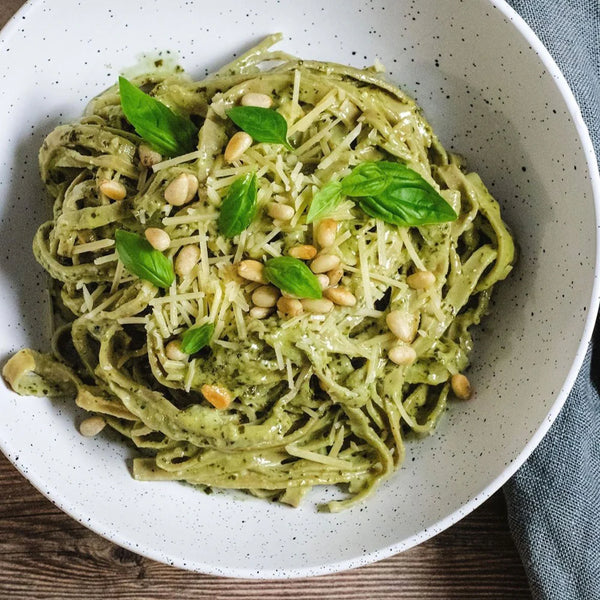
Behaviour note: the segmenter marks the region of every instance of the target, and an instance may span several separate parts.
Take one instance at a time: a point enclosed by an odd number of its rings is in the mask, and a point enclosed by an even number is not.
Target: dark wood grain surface
[[[420,546],[370,566],[334,575],[308,579],[268,582],[226,579],[182,571],[133,554],[98,536],[64,514],[32,487],[4,457],[0,457],[0,596],[16,600],[49,599],[105,599],[109,598],[150,600],[247,598],[270,600],[280,598],[333,600],[410,599],[531,599],[523,569],[508,531],[503,496],[497,494],[459,523]]]
[[[420,546],[370,566],[334,575],[310,579],[270,582],[231,580],[181,571],[136,555],[109,542],[88,530],[63,513],[37,491],[0,454],[0,599],[103,599],[112,598],[153,600],[249,598],[270,600],[279,598],[372,600],[379,599],[531,599],[522,565],[508,531],[504,501],[500,493],[453,527]],[[4,24],[21,5],[23,0],[0,0],[0,25]]]

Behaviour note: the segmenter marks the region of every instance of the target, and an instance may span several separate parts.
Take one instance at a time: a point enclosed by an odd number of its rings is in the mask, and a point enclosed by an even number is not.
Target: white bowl
[[[221,492],[208,496],[178,483],[142,483],[132,480],[125,460],[132,452],[115,438],[83,439],[74,428],[78,414],[71,403],[22,398],[3,388],[0,439],[3,451],[33,484],[65,511],[100,534],[136,552],[181,567],[222,575],[269,578],[314,575],[350,568],[380,559],[419,543],[460,519],[501,486],[526,458],[550,426],[565,399],[583,359],[598,305],[598,289],[595,285],[598,175],[591,144],[573,97],[554,62],[527,26],[503,1],[374,1],[352,0],[285,2],[272,0],[213,2],[160,0],[136,2],[54,0],[29,2],[1,34],[0,93],[0,177],[3,259],[0,281],[2,359],[23,346],[48,347],[46,278],[29,251],[35,227],[50,213],[37,172],[37,151],[44,136],[58,123],[78,118],[89,99],[114,82],[121,70],[136,64],[143,53],[170,49],[188,71],[200,77],[271,32],[282,31],[287,37],[283,49],[302,56],[363,66],[379,58],[390,71],[390,79],[416,97],[445,146],[464,154],[497,196],[521,248],[519,263],[507,282],[499,286],[495,305],[477,337],[472,376],[478,394],[471,403],[453,404],[435,436],[409,444],[406,465],[365,503],[341,514],[316,513],[313,501],[331,496],[330,491],[317,492],[298,510]]]

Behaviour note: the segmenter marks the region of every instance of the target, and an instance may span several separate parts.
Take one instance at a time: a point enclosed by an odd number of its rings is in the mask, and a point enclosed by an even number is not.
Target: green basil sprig
[[[388,175],[381,167],[383,162],[364,162],[354,168],[351,173],[341,181],[343,194],[354,197],[371,196],[379,194],[385,190],[389,184],[389,179]],[[390,165],[395,163],[386,163]]]
[[[250,135],[254,141],[261,143],[268,143],[283,144],[288,150],[293,150],[287,139],[287,123],[284,117],[274,109],[269,109],[260,107],[244,106],[239,106],[231,109],[227,112],[227,116],[241,129]]]
[[[457,214],[444,198],[419,174],[402,163],[381,161],[363,163],[354,168],[350,174],[339,182],[331,182],[323,187],[314,197],[307,218],[307,223],[322,217],[330,212],[347,196],[358,198],[358,205],[369,216],[380,219],[388,223],[403,226],[417,226],[451,221],[457,219]]]
[[[402,164],[382,161],[375,163],[379,170],[387,176],[388,182],[385,188],[377,194],[365,194],[357,201],[362,210],[374,218],[379,218],[389,223],[404,226],[412,226],[425,225],[446,222],[455,220],[458,216],[448,202],[418,173]]]
[[[126,269],[131,273],[161,288],[168,288],[173,282],[175,278],[172,264],[163,253],[153,248],[145,238],[135,233],[120,229],[115,232],[116,253]]]
[[[181,350],[187,354],[194,354],[209,344],[215,328],[213,323],[206,323],[201,326],[189,329],[183,334],[181,341]]]
[[[305,263],[298,259],[288,256],[283,256],[270,259],[266,261],[264,268],[264,274],[267,280],[283,291],[301,298],[307,298],[318,299],[322,297],[322,291],[318,280],[316,276]]]
[[[190,119],[177,114],[161,102],[145,93],[123,77],[119,77],[119,88],[122,108],[125,116],[137,133],[157,151],[167,156],[174,157],[193,151],[197,147],[198,129]]]
[[[225,236],[231,238],[238,235],[248,227],[252,221],[256,213],[257,201],[257,178],[255,173],[249,173],[235,180],[229,188],[221,206],[221,211],[217,222],[220,233]]]
[[[339,182],[329,182],[314,195],[311,203],[307,217],[307,223],[310,223],[321,218],[335,208],[343,198],[342,191],[342,184]]]

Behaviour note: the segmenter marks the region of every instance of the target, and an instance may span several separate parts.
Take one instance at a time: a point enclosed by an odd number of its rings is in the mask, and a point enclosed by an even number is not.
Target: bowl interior
[[[596,220],[586,153],[561,86],[505,11],[486,0],[435,2],[333,0],[329,2],[282,3],[274,1],[214,3],[159,0],[150,3],[98,1],[93,3],[32,1],[5,31],[0,43],[5,59],[0,64],[0,122],[5,142],[0,148],[1,232],[5,259],[0,266],[1,358],[24,346],[47,348],[49,331],[46,280],[30,251],[34,230],[50,213],[37,173],[37,151],[44,136],[58,123],[78,118],[89,99],[114,82],[121,71],[144,62],[143,55],[169,51],[193,76],[201,77],[271,32],[284,31],[283,49],[303,57],[365,66],[380,58],[393,81],[418,100],[445,147],[466,155],[470,168],[479,172],[498,200],[520,246],[519,263],[507,282],[498,288],[493,308],[477,335],[471,373],[477,396],[469,403],[453,403],[434,437],[408,443],[405,466],[364,504],[340,514],[317,513],[315,503],[336,495],[335,490],[319,490],[296,510],[226,493],[205,495],[188,486],[172,483],[138,483],[131,479],[126,461],[131,450],[109,435],[84,440],[76,431],[77,410],[69,403],[17,397],[2,386],[1,446],[7,455],[37,487],[78,520],[128,548],[171,564],[217,574],[270,577],[318,574],[366,563],[413,545],[451,524],[497,488],[524,457],[523,452],[569,390],[563,389],[582,339],[594,281]],[[77,25],[82,22],[95,23],[93,30]]]

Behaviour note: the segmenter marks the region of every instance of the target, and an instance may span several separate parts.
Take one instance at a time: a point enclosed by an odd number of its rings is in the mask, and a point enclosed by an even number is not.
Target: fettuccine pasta
[[[336,511],[364,498],[402,463],[406,436],[432,433],[451,396],[469,397],[469,383],[464,374],[472,351],[471,326],[478,324],[487,310],[493,286],[510,272],[515,247],[496,203],[480,179],[442,147],[415,103],[376,71],[298,59],[270,48],[279,36],[273,36],[202,82],[180,73],[146,75],[132,82],[185,121],[195,147],[171,156],[143,138],[126,117],[118,86],[94,99],[80,122],[57,127],[46,139],[40,152],[41,175],[54,201],[53,217],[39,228],[33,246],[37,260],[50,275],[58,324],[51,354],[22,349],[5,365],[4,375],[16,392],[26,395],[67,396],[95,417],[87,428],[100,430],[105,422],[141,449],[133,464],[133,477],[142,480],[180,480],[208,488],[233,488],[296,506],[312,486],[338,484],[348,495],[327,505]],[[283,141],[262,142],[236,125],[231,108],[251,106],[266,110],[276,126],[281,115],[287,127]],[[393,195],[404,202],[422,194],[437,197],[437,210],[449,215],[445,221],[414,225],[379,202]],[[127,241],[150,261],[142,272]],[[416,187],[409,194],[396,170],[401,167]],[[309,224],[308,213],[321,201],[326,210]],[[242,112],[239,121],[264,113]],[[360,186],[351,184],[364,171]],[[291,256],[291,263],[271,260]]]

